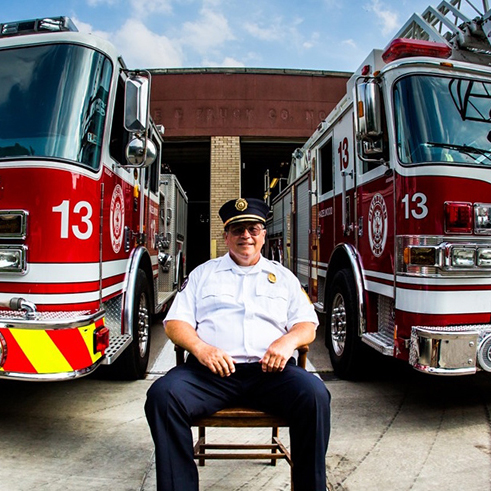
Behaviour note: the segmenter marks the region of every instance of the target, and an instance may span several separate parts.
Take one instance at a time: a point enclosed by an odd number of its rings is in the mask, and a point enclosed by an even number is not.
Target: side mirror
[[[361,142],[363,154],[368,155],[382,154],[383,150],[382,137],[383,133],[382,120],[382,109],[380,88],[376,82],[372,80],[367,82],[359,83],[356,88],[357,102],[357,139]]]
[[[126,151],[126,159],[131,166],[138,167],[146,167],[151,165],[155,160],[157,156],[157,147],[153,141],[144,137],[135,137],[127,144]]]
[[[149,72],[129,72],[125,84],[124,123],[125,129],[132,134],[132,138],[127,145],[126,152],[127,167],[146,167],[152,164],[155,160],[157,156],[157,146],[149,137],[150,115],[149,117],[151,79]]]
[[[150,78],[139,73],[133,73],[128,76],[125,85],[124,125],[129,132],[143,132],[147,131],[149,120]]]
[[[358,135],[361,140],[376,138],[382,136],[381,99],[380,90],[378,84],[373,81],[357,84],[357,108],[358,130]]]

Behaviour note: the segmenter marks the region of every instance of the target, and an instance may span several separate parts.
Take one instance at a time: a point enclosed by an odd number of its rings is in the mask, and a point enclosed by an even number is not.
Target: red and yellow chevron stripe
[[[11,372],[27,374],[47,374],[68,373],[81,370],[90,367],[102,356],[101,352],[94,353],[94,331],[103,325],[103,318],[84,327],[59,329],[38,329],[0,328],[0,333],[5,341],[6,355],[4,364],[0,368],[0,372]]]

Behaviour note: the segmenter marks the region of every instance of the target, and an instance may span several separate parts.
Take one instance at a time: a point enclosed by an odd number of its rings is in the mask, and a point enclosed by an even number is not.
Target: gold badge
[[[269,282],[274,284],[275,282],[276,284],[276,277],[273,273],[269,273],[268,276],[268,280]]]
[[[248,205],[247,201],[245,199],[241,198],[238,198],[235,204],[235,208],[239,211],[241,212],[247,209]]]

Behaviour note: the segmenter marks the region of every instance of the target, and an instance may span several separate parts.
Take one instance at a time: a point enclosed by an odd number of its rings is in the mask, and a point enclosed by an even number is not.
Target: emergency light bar
[[[451,47],[444,43],[439,43],[430,41],[398,38],[393,40],[382,55],[382,59],[387,63],[406,57],[421,56],[425,56],[441,58],[449,58],[452,52]]]
[[[52,17],[48,18],[18,21],[6,23],[0,23],[0,37],[5,37],[38,33],[49,32],[60,32],[65,31],[78,32],[78,30],[69,17]]]

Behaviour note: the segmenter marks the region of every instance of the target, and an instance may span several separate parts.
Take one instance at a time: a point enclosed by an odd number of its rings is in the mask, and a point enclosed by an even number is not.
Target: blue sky
[[[0,0],[1,9],[0,22],[63,15],[71,17],[80,31],[93,33],[113,42],[130,68],[248,67],[308,69],[342,71],[355,71],[372,48],[383,48],[414,11],[421,14],[429,5],[437,6],[441,0],[197,0]],[[482,1],[475,0],[474,5],[481,7]]]

